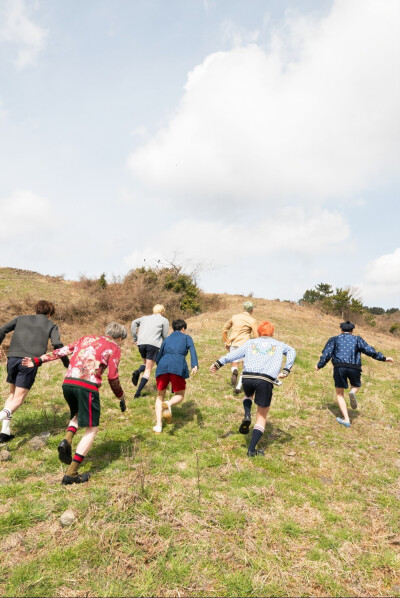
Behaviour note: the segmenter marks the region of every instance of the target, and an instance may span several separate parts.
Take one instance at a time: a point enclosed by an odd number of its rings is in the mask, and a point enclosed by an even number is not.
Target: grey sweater
[[[14,331],[9,350],[8,357],[38,357],[46,353],[49,337],[54,348],[59,348],[63,346],[60,340],[59,328],[43,314],[18,316],[13,319],[0,328],[0,345],[8,332]]]
[[[131,326],[131,330],[133,341],[140,345],[148,344],[160,348],[163,340],[167,337],[169,330],[169,322],[165,317],[160,314],[153,314],[148,316],[143,316],[134,320]],[[139,332],[137,332],[139,326]]]

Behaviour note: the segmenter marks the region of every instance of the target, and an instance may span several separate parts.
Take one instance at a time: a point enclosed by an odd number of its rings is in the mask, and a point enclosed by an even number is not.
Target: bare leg
[[[76,451],[79,455],[86,456],[88,453],[93,443],[98,432],[98,426],[96,427],[87,427],[84,434],[81,439],[76,449]]]
[[[266,421],[268,412],[270,408],[268,407],[263,407],[257,406],[257,411],[256,424],[254,425],[259,425],[265,429]]]
[[[9,410],[13,414],[23,403],[30,389],[27,389],[19,387],[15,387],[14,385],[10,385],[10,393],[5,403],[4,408]]]
[[[172,398],[168,401],[166,401],[171,407],[174,405],[176,405],[183,401],[185,394],[185,390],[181,390],[174,394]]]
[[[162,428],[162,404],[165,397],[166,391],[167,390],[158,390],[158,395],[155,402],[156,424],[157,428]]]
[[[346,423],[350,423],[347,407],[344,397],[344,388],[336,388],[336,395],[338,404],[341,411],[343,415],[343,418]]]
[[[151,371],[153,368],[155,364],[155,362],[154,360],[146,359],[144,361],[145,366],[145,370],[142,377],[146,377],[148,380],[150,377]]]

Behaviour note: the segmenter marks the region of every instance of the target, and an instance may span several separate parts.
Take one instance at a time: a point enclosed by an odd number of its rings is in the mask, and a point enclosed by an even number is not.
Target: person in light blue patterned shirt
[[[246,397],[243,402],[245,412],[245,416],[239,428],[239,433],[248,434],[251,418],[252,396],[257,406],[257,419],[252,434],[248,450],[248,456],[252,457],[265,454],[261,449],[256,450],[256,446],[264,433],[267,416],[272,398],[273,384],[281,384],[277,378],[284,378],[289,374],[294,362],[296,354],[295,350],[290,346],[273,338],[274,328],[270,322],[265,321],[260,323],[257,330],[259,337],[248,341],[237,349],[220,358],[209,369],[213,373],[227,363],[232,363],[239,359],[244,359],[243,374],[243,387]],[[285,367],[281,370],[284,355],[286,359]]]
[[[348,388],[348,381],[352,387],[349,393],[350,404],[353,410],[357,408],[356,394],[361,385],[361,352],[379,361],[393,362],[392,357],[386,357],[381,353],[376,351],[372,346],[368,345],[362,337],[353,335],[354,324],[349,321],[340,324],[341,334],[331,338],[327,341],[319,361],[315,368],[317,371],[322,368],[331,360],[334,367],[333,374],[335,385],[338,404],[344,417],[342,418],[336,417],[338,423],[347,427],[351,426],[346,403],[344,396],[344,390]]]

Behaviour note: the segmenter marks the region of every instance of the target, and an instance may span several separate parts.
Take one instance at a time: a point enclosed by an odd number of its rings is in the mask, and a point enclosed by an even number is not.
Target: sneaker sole
[[[358,406],[355,394],[351,392],[349,393],[350,405],[352,409],[357,409]]]
[[[72,463],[72,455],[69,455],[63,446],[57,446],[58,450],[59,460],[64,463],[69,465],[70,464]]]
[[[235,387],[237,383],[238,375],[237,373],[233,373],[231,376],[231,382],[232,386],[234,386]]]
[[[167,404],[163,402],[162,405],[162,417],[163,417],[166,424],[170,424],[172,420],[172,414],[169,409]]]
[[[249,432],[250,425],[251,421],[246,419],[247,420],[243,420],[239,428],[239,433],[244,434],[248,434]]]
[[[133,372],[132,377],[132,384],[135,386],[137,386],[139,377],[140,375],[139,373]]]

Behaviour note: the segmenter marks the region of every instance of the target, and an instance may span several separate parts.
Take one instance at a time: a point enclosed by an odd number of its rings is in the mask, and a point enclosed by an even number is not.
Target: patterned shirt
[[[254,373],[263,374],[276,379],[280,372],[283,360],[283,355],[286,355],[286,364],[284,369],[289,372],[294,363],[296,352],[292,347],[271,337],[262,336],[248,341],[237,349],[221,358],[217,359],[221,365],[237,361],[239,359],[244,358],[243,374],[249,372]]]
[[[110,337],[100,336],[85,336],[74,342],[50,353],[43,355],[40,359],[42,363],[52,361],[72,353],[71,361],[66,374],[65,383],[72,384],[77,380],[82,380],[93,383],[99,387],[102,385],[102,375],[108,366],[108,378],[111,387],[114,393],[118,398],[124,394],[119,383],[119,373],[118,368],[121,355],[120,347]]]
[[[323,368],[331,358],[333,366],[352,367],[356,369],[361,369],[361,352],[379,361],[385,361],[386,359],[382,353],[378,352],[363,339],[359,336],[355,336],[349,333],[343,333],[337,336],[331,337],[327,342],[317,365],[319,369]]]

